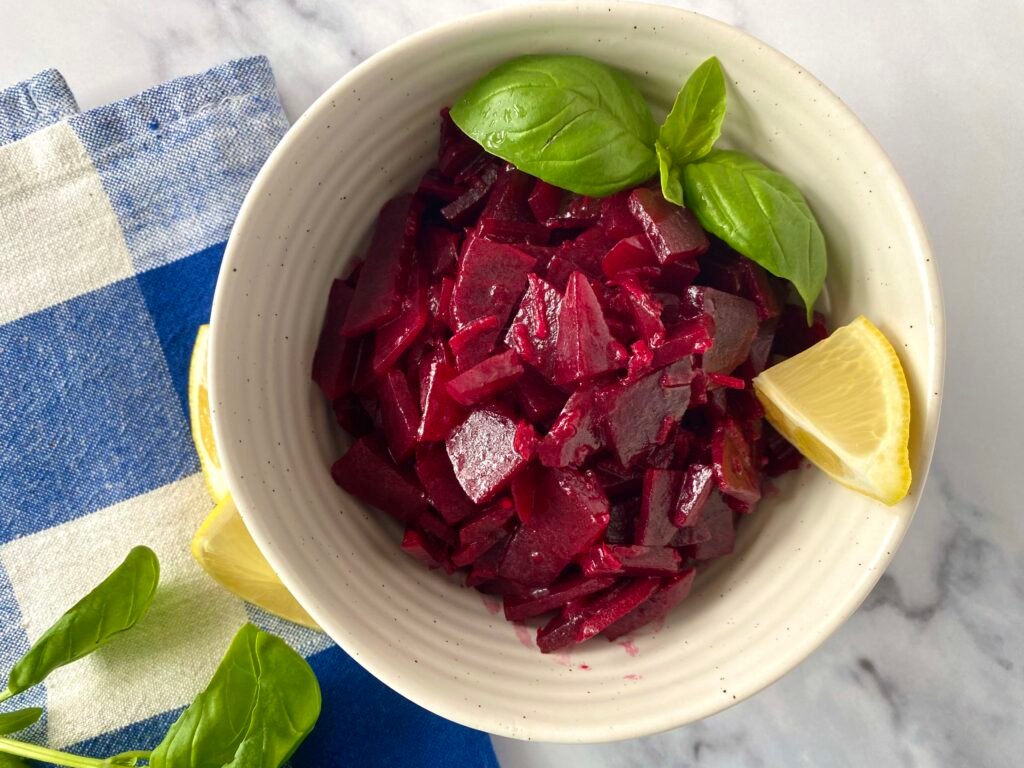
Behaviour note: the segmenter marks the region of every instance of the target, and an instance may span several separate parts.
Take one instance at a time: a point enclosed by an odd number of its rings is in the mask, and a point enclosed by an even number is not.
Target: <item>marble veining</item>
[[[1024,541],[1018,486],[1024,418],[1016,376],[1024,374],[1024,309],[1022,305],[1024,217],[1019,126],[1024,124],[1024,101],[1016,97],[1024,56],[1017,37],[1024,26],[1024,4],[895,0],[882,4],[804,0],[697,0],[676,3],[744,28],[802,62],[848,103],[881,141],[906,179],[925,220],[944,282],[949,330],[945,406],[933,473],[912,526],[895,560],[861,609],[802,666],[754,698],[703,722],[645,739],[595,747],[495,742],[504,768],[648,768],[654,766],[1005,766],[1017,764],[1024,749]],[[426,26],[472,12],[513,4],[502,0],[347,2],[320,0],[180,0],[142,5],[128,0],[67,3],[60,0],[0,1],[0,85],[51,66],[61,69],[84,109],[126,96],[167,78],[199,70],[232,56],[265,52],[274,66],[286,109],[293,119],[335,79],[378,49]]]

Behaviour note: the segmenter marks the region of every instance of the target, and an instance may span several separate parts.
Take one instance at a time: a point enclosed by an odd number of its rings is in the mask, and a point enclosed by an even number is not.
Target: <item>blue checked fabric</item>
[[[202,74],[181,78],[105,107],[81,113],[60,73],[50,70],[0,92],[0,675],[65,610],[115,566],[135,543],[152,546],[162,561],[162,584],[150,613],[136,629],[88,658],[55,672],[45,684],[7,703],[11,706],[41,705],[47,714],[22,737],[95,756],[154,747],[171,722],[206,683],[237,628],[249,620],[283,637],[308,658],[319,678],[324,695],[322,720],[291,762],[297,768],[396,766],[486,768],[497,765],[488,736],[439,719],[398,696],[366,673],[325,636],[278,620],[218,589],[189,556],[189,539],[210,508],[187,424],[187,368],[197,326],[207,321],[216,277],[233,218],[256,173],[287,128],[267,59],[257,57],[227,63]]]

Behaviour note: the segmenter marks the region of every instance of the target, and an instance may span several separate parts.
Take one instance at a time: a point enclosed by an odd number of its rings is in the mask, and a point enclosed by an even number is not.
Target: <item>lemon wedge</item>
[[[208,378],[209,325],[201,325],[198,330],[190,362],[188,394],[192,437],[198,454],[203,476],[209,492],[215,503],[219,503],[225,499],[229,493],[214,439],[210,410]]]
[[[222,586],[237,596],[287,620],[315,629],[320,628],[283,585],[260,551],[246,528],[232,498],[228,496],[219,503],[196,532],[192,542],[192,555],[204,570]]]
[[[893,347],[879,329],[862,316],[805,351],[766,370],[754,380],[754,390],[765,409],[768,421],[814,464],[839,483],[891,506],[907,495],[911,482],[908,448],[911,402],[904,372]]]

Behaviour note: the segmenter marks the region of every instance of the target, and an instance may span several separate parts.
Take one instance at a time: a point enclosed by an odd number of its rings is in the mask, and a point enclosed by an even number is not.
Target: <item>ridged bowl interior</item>
[[[412,37],[370,59],[339,81],[300,118],[256,180],[232,235],[218,283],[213,316],[211,379],[215,430],[230,488],[258,544],[294,594],[340,646],[385,683],[426,708],[468,726],[512,737],[552,741],[595,742],[639,736],[700,719],[755,693],[801,661],[857,607],[886,567],[910,522],[928,466],[937,425],[943,354],[941,298],[923,230],[905,188],[882,150],[845,106],[801,67],[757,40],[725,25],[681,10],[648,5],[569,3],[512,9],[469,18]],[[846,491],[811,469],[795,473],[742,525],[737,552],[702,574],[693,593],[658,632],[636,638],[636,654],[600,638],[567,655],[545,656],[454,579],[426,571],[397,549],[401,531],[391,521],[353,501],[332,482],[328,468],[346,444],[309,373],[330,282],[362,251],[381,203],[411,186],[435,158],[438,111],[491,66],[528,52],[570,52],[594,57],[631,73],[661,117],[688,73],[710,54],[720,57],[730,82],[725,141],[786,172],[805,192],[825,231],[829,248],[828,297],[834,326],[866,313],[890,337],[902,358],[912,390],[914,487],[909,498],[890,509]]]

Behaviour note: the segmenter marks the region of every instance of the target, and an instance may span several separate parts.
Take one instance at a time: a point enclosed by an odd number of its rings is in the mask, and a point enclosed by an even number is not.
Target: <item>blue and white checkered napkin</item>
[[[321,722],[292,762],[293,766],[436,766],[478,768],[497,765],[488,737],[434,717],[378,683],[321,634],[289,625],[237,600],[210,581],[189,556],[190,537],[211,507],[188,432],[186,391],[188,361],[197,326],[206,322],[222,252],[235,214],[252,179],[287,127],[268,62],[262,57],[230,62],[202,74],[175,80],[113,105],[81,113],[61,75],[51,70],[0,92],[0,676],[57,617],[112,569],[134,544],[145,543],[159,553],[163,582],[151,612],[138,628],[87,659],[60,670],[21,702],[45,706],[46,714],[26,737],[98,756],[153,746],[180,711],[206,683],[239,625],[250,620],[282,636],[309,658],[325,693]]]

